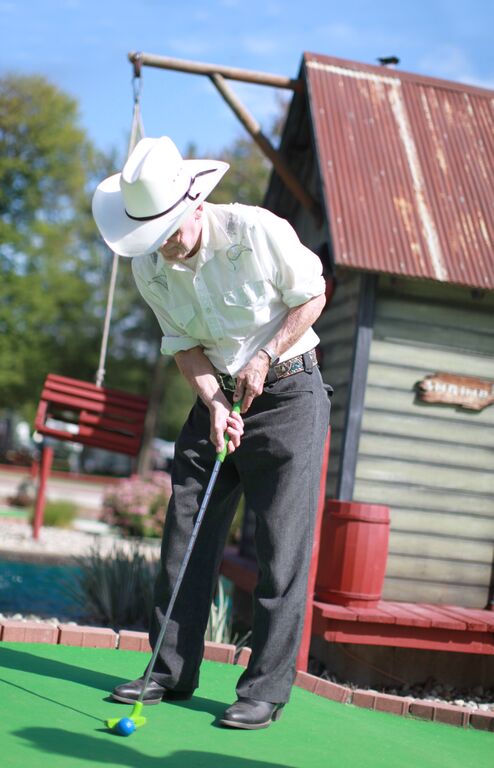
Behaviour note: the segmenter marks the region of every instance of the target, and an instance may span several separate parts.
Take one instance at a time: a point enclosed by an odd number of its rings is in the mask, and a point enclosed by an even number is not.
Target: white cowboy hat
[[[152,253],[166,240],[174,234],[184,221],[203,202],[220,180],[229,167],[226,162],[210,160],[184,160],[174,143],[169,137],[163,136],[157,139],[147,138],[140,140],[127,160],[121,173],[110,176],[99,184],[94,194],[92,204],[93,216],[104,240],[113,251],[122,256],[130,257]]]

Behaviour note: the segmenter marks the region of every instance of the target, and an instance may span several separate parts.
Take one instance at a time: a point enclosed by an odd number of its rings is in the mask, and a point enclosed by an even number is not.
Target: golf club
[[[108,719],[105,724],[109,729],[121,735],[127,736],[146,723],[146,717],[142,716],[143,698],[158,656],[168,624],[197,536],[222,464],[227,455],[229,436],[225,431],[224,438],[224,446],[222,451],[217,453],[211,476],[195,522],[189,543],[180,568],[176,581],[150,662],[146,671],[141,692],[135,704],[129,717]],[[232,412],[240,413],[241,401],[233,405]]]

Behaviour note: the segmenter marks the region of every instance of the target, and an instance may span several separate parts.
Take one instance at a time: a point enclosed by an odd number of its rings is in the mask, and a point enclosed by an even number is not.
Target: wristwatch
[[[277,364],[279,360],[279,356],[277,356],[275,352],[265,345],[264,347],[261,347],[259,351],[261,351],[265,353],[268,357],[270,362],[270,367],[271,367]]]

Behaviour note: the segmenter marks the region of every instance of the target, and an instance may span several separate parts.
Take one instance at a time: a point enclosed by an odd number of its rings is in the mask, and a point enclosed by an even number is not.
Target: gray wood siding
[[[359,273],[343,272],[337,276],[337,286],[330,305],[315,324],[315,329],[320,338],[323,357],[321,370],[324,381],[334,387],[334,393],[332,400],[331,423],[331,443],[327,483],[327,496],[335,498],[340,470],[341,445],[347,406],[353,356],[354,342],[358,308],[358,301],[361,277]]]
[[[387,504],[391,510],[390,546],[384,593],[386,599],[456,603],[460,605],[484,607],[487,601],[493,565],[494,519],[494,405],[476,413],[452,406],[424,404],[416,399],[414,384],[428,374],[438,371],[494,379],[494,295],[474,300],[468,291],[425,283],[381,278],[378,296],[356,473],[354,500]]]

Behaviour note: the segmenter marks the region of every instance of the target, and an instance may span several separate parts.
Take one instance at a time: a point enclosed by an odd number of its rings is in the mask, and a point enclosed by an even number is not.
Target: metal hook
[[[141,76],[142,64],[142,53],[137,53],[132,57],[133,71],[133,77],[132,81],[134,97],[134,101],[137,103],[139,101],[140,95],[142,88],[142,80]]]
[[[134,78],[138,78],[141,76],[142,62],[142,52],[137,52],[132,56],[132,60],[134,71]]]

